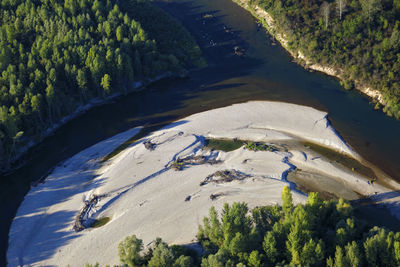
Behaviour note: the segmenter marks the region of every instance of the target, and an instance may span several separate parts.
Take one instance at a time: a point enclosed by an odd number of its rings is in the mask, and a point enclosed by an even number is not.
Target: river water
[[[180,118],[199,112],[236,103],[252,100],[264,100],[283,101],[311,106],[328,112],[332,124],[349,144],[366,159],[378,166],[392,177],[400,181],[400,160],[397,154],[400,149],[400,122],[386,116],[381,111],[376,111],[366,98],[355,91],[347,92],[339,84],[338,80],[319,73],[311,73],[294,63],[288,54],[278,45],[273,45],[270,36],[261,28],[250,14],[230,0],[166,0],[157,4],[180,20],[194,36],[201,47],[209,64],[207,68],[192,71],[189,78],[183,80],[173,79],[160,81],[139,92],[122,97],[109,104],[94,108],[88,112],[63,126],[39,145],[29,151],[25,158],[29,162],[14,173],[0,178],[0,211],[2,216],[0,232],[0,265],[4,265],[10,224],[20,203],[33,182],[44,176],[57,164],[78,152],[98,142],[127,129],[140,125],[148,125],[145,131],[149,132]],[[234,55],[235,48],[246,51],[243,56]]]

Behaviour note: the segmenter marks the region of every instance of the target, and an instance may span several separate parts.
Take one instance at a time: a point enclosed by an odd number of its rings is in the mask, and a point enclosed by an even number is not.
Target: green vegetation
[[[185,162],[180,159],[175,160],[173,163],[172,161],[171,168],[172,168],[177,171],[179,171],[183,170],[184,166],[185,166]]]
[[[94,223],[90,226],[93,228],[98,228],[103,226],[108,223],[111,219],[110,217],[104,217],[99,219],[98,219],[94,221]]]
[[[266,143],[254,142],[248,142],[245,147],[246,149],[254,151],[266,151],[273,152],[278,150],[277,148],[271,145],[265,144]]]
[[[306,205],[293,205],[290,190],[285,187],[282,193],[282,207],[278,206],[259,207],[252,210],[249,216],[246,203],[235,203],[231,206],[225,205],[220,218],[214,208],[211,209],[209,217],[204,219],[204,225],[200,227],[198,238],[207,252],[202,260],[202,266],[246,266],[284,266],[289,264],[296,266],[398,266],[400,262],[400,233],[395,233],[379,227],[369,227],[367,223],[354,217],[351,205],[341,199],[337,201],[322,201],[317,193],[310,193]]]
[[[266,143],[248,141],[250,142],[234,139],[217,139],[207,138],[205,144],[206,147],[210,149],[219,150],[226,152],[234,151],[235,150],[243,146],[244,145],[246,149],[254,151],[268,151],[273,152],[278,150],[277,148],[272,145],[264,144]]]
[[[329,0],[325,1],[319,0],[250,0],[250,2],[264,8],[275,20],[278,33],[285,33],[288,40],[289,49],[300,52],[313,62],[333,67],[342,71],[343,85],[350,90],[355,81],[362,86],[367,86],[379,90],[382,94],[386,103],[384,110],[389,116],[400,118],[400,62],[400,0]]]
[[[148,80],[164,73],[180,73],[186,67],[203,65],[199,48],[183,26],[148,1],[138,0],[2,0],[0,7],[0,168],[7,168],[11,160],[17,155],[19,150],[33,139],[39,140],[45,132],[64,117],[71,114],[80,106],[86,105],[94,98],[103,99],[116,93],[125,94],[133,89],[135,82]]]
[[[219,150],[226,152],[234,151],[242,146],[243,146],[243,141],[242,141],[235,139],[232,140],[228,139],[214,139],[208,138],[210,139],[206,139],[205,144],[206,147],[210,149]]]
[[[367,222],[355,217],[352,206],[342,199],[335,201],[322,201],[318,193],[310,193],[306,204],[294,206],[290,188],[284,187],[282,194],[282,205],[257,207],[250,211],[245,203],[225,204],[220,216],[213,206],[210,210],[209,216],[204,219],[197,236],[205,251],[204,255],[198,256],[192,251],[180,246],[169,246],[160,239],[155,240],[153,247],[146,253],[142,253],[143,247],[142,240],[138,239],[134,235],[126,238],[119,246],[119,256],[124,266],[200,266],[204,267],[233,266],[372,266],[400,266],[400,232],[394,232],[387,229],[371,225]]]
[[[195,257],[195,253],[181,246],[169,246],[159,238],[154,241],[154,245],[145,254],[141,253],[143,249],[143,242],[134,235],[126,237],[124,241],[119,244],[118,251],[121,262],[126,266],[132,267],[137,266],[162,267],[162,266],[181,267],[186,267],[193,266]]]
[[[248,215],[248,207],[243,203],[236,203],[231,206],[226,204],[220,220],[214,208],[210,209],[210,216],[204,219],[204,226],[200,227],[198,238],[209,254],[207,257],[203,257],[202,266],[237,266],[237,264],[243,264],[247,266],[284,266],[288,264],[306,266],[398,266],[400,258],[400,233],[394,233],[378,227],[369,228],[366,223],[354,218],[351,205],[341,199],[337,202],[333,201],[322,201],[317,193],[311,193],[306,204],[293,206],[290,190],[285,187],[282,193],[282,206],[257,207]]]

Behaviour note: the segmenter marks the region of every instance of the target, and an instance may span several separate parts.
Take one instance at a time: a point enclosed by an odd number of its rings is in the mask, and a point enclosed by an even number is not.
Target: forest
[[[251,4],[262,7],[274,18],[277,28],[277,32],[285,33],[288,40],[289,48],[294,51],[299,51],[313,62],[332,67],[342,71],[342,83],[347,90],[354,87],[355,83],[359,86],[370,87],[381,92],[386,103],[382,110],[388,115],[400,119],[400,0],[262,0],[250,0]],[[377,102],[376,109],[380,106]]]
[[[148,1],[132,0],[2,0],[0,4],[0,169],[5,170],[27,144],[39,141],[48,129],[60,122],[62,118],[74,113],[78,108],[86,105],[94,99],[103,100],[114,94],[125,94],[133,90],[136,82],[145,82],[161,74],[179,73],[186,68],[203,65],[200,48],[196,44],[194,40],[181,24]]]
[[[148,251],[143,251],[143,242],[134,235],[125,238],[118,247],[119,256],[123,266],[178,267],[196,266],[207,267],[309,266],[347,267],[368,266],[400,266],[400,232],[394,232],[382,227],[374,226],[356,216],[352,205],[343,199],[335,200],[322,200],[318,193],[310,193],[305,204],[294,205],[290,189],[284,186],[281,196],[282,205],[266,206],[257,207],[251,210],[243,203],[225,204],[220,216],[213,206],[209,212],[209,216],[204,218],[203,225],[199,226],[197,238],[204,250],[202,255],[198,256],[194,251],[182,246],[175,245],[169,246],[158,237]],[[101,265],[93,265],[87,264],[88,267]]]

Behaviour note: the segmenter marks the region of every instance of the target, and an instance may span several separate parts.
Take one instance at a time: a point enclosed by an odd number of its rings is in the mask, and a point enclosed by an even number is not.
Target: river
[[[0,234],[0,265],[4,266],[10,224],[20,203],[33,182],[46,175],[54,166],[83,149],[122,131],[140,125],[147,125],[145,132],[154,130],[173,121],[194,113],[250,100],[268,100],[289,102],[311,106],[328,112],[332,124],[349,144],[366,159],[378,166],[396,180],[400,181],[400,161],[397,153],[400,149],[400,122],[386,116],[380,111],[376,111],[366,98],[355,91],[347,92],[341,87],[336,79],[319,73],[311,73],[294,63],[288,53],[278,45],[273,45],[270,36],[261,28],[250,14],[230,0],[168,0],[156,3],[183,22],[199,43],[209,64],[207,68],[191,71],[189,78],[162,80],[150,86],[145,90],[122,97],[109,104],[94,108],[88,112],[63,126],[40,144],[29,151],[25,157],[27,164],[12,174],[0,178],[0,211],[2,215]],[[244,56],[235,55],[235,45],[239,50],[244,49]]]

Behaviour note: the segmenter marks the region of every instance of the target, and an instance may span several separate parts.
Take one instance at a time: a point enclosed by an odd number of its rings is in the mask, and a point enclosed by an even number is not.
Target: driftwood
[[[179,158],[170,165],[170,168],[172,168],[177,171],[179,171],[183,169],[184,167],[189,165],[191,166],[195,165],[210,164],[217,164],[221,162],[221,161],[213,159],[210,159],[209,157],[198,155],[200,156],[190,156],[181,159]]]
[[[85,225],[85,216],[86,218],[92,208],[96,206],[100,199],[106,196],[107,195],[103,195],[97,196],[98,195],[93,195],[93,197],[89,200],[85,201],[85,205],[77,215],[74,223],[73,229],[77,232],[81,231],[87,228],[89,226]]]
[[[210,195],[210,199],[214,201],[215,200],[224,195],[224,193],[215,193],[217,194],[212,194]]]
[[[252,177],[250,175],[237,171],[233,169],[232,170],[228,170],[218,171],[206,177],[200,184],[200,186],[203,186],[211,182],[218,183],[223,183],[230,182],[234,180],[243,180],[247,178]]]
[[[146,149],[150,150],[151,151],[155,149],[156,145],[157,144],[155,144],[150,141],[147,141],[143,143]]]

